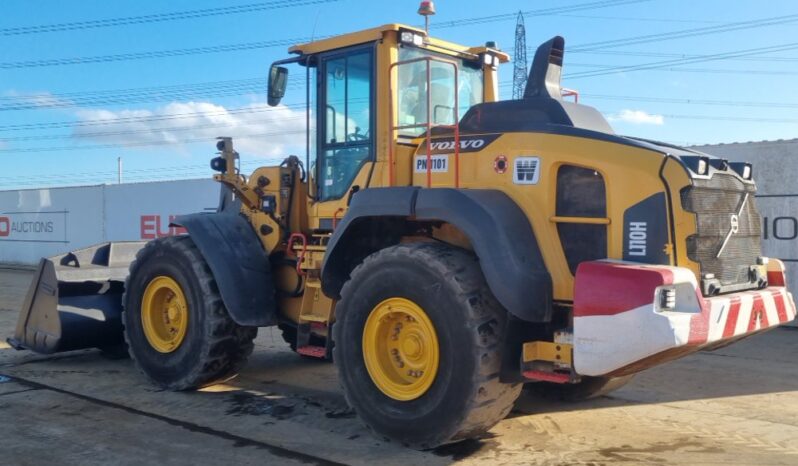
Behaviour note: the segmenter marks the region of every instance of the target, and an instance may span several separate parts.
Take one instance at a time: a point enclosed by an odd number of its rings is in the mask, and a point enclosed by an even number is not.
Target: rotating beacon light
[[[436,14],[434,2],[430,0],[428,1],[421,1],[418,11],[418,14],[424,16],[425,20],[425,31],[429,34],[429,17]]]

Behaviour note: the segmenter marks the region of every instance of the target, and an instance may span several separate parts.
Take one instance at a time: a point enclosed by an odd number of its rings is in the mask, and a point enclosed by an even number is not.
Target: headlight
[[[697,163],[696,170],[695,170],[698,175],[706,175],[708,170],[709,162],[707,158],[706,157],[702,157],[700,158],[699,158]]]
[[[660,294],[660,309],[672,310],[676,308],[676,291],[675,287],[662,287]]]
[[[402,31],[400,35],[400,40],[402,43],[409,44],[416,46],[423,46],[423,36],[419,34],[415,33],[411,31]]]
[[[710,159],[705,156],[682,156],[681,158],[682,162],[686,165],[689,170],[698,175],[707,175],[710,164]]]
[[[752,166],[750,163],[740,162],[733,162],[729,164],[732,169],[741,177],[746,180],[750,180],[752,177]]]

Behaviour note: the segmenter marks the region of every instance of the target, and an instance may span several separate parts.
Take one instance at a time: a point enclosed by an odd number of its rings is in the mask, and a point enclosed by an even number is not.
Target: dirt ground
[[[437,464],[486,462],[492,464],[756,464],[798,464],[798,328],[781,328],[711,353],[701,353],[639,374],[631,384],[607,397],[576,404],[554,403],[523,395],[509,417],[497,425],[486,438],[421,453],[373,437],[347,407],[339,389],[334,365],[303,359],[289,351],[276,330],[262,329],[256,341],[256,351],[242,374],[228,383],[197,392],[163,392],[150,385],[128,360],[109,360],[94,349],[48,356],[12,350],[3,341],[0,351],[0,415],[0,457],[3,464],[208,464]],[[32,273],[24,271],[0,270],[0,337],[12,336],[18,312]]]

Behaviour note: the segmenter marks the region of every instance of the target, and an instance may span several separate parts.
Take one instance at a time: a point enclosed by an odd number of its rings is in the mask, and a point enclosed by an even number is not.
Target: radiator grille
[[[716,172],[710,179],[693,179],[693,186],[683,189],[681,193],[682,206],[685,210],[696,214],[696,234],[687,238],[687,252],[690,259],[700,264],[702,276],[709,273],[714,274],[723,286],[739,284],[749,282],[749,268],[757,263],[757,259],[761,256],[761,219],[757,209],[754,195],[756,190],[754,185],[745,183],[730,174]],[[732,216],[738,213],[738,232],[730,236],[720,256],[716,257],[732,226]],[[744,207],[740,208],[746,196]]]

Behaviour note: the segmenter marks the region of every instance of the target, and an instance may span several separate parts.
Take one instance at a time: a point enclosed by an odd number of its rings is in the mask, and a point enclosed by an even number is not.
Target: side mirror
[[[270,69],[268,84],[268,97],[267,101],[269,106],[274,106],[278,105],[283,97],[284,97],[287,83],[288,73],[288,69],[284,67],[272,65]]]

